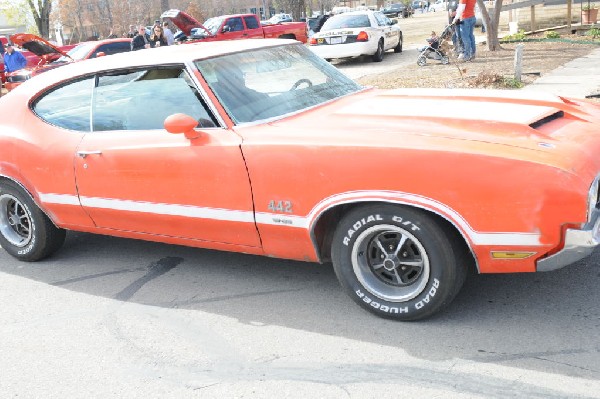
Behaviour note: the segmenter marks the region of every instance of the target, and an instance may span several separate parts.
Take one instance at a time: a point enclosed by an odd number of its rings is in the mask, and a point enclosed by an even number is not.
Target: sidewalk
[[[590,52],[587,56],[575,59],[569,62],[547,74],[537,79],[531,84],[522,89],[548,92],[569,97],[583,98],[589,96],[600,96],[600,47]]]

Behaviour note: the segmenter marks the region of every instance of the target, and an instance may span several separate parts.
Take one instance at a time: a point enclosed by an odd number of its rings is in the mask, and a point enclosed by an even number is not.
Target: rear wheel
[[[441,63],[445,65],[448,64],[449,64],[449,57],[447,56],[442,56],[441,61]]]
[[[335,272],[342,286],[355,302],[371,312],[383,317],[401,320],[415,320],[427,317],[437,312],[449,304],[458,292],[464,282],[467,264],[462,256],[464,252],[453,234],[449,234],[434,218],[423,212],[409,208],[390,205],[371,205],[355,209],[343,218],[333,237],[332,246],[332,256]]]
[[[417,60],[417,64],[420,66],[422,66],[426,65],[427,61],[427,57],[424,55],[420,55]]]
[[[378,47],[376,53],[372,56],[372,60],[375,62],[380,62],[383,60],[384,52],[384,44],[383,40],[380,40],[378,44]]]
[[[0,245],[12,256],[23,261],[35,261],[40,260],[52,254],[63,244],[65,237],[65,231],[56,227],[44,213],[40,210],[27,193],[19,186],[9,181],[0,182]]]

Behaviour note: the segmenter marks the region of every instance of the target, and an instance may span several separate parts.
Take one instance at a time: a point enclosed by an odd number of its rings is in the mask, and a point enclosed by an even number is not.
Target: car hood
[[[580,160],[600,151],[600,143],[597,128],[600,123],[600,113],[597,109],[549,94],[518,91],[420,89],[400,89],[396,90],[370,90],[346,97],[304,113],[270,123],[274,127],[283,127],[288,131],[294,131],[320,143],[331,140],[331,145],[337,145],[340,141],[350,148],[362,146],[398,148],[414,148],[479,154],[501,158],[515,158],[547,164],[568,169]]]
[[[210,32],[198,21],[194,18],[188,14],[182,11],[176,9],[172,9],[164,12],[161,16],[161,18],[168,18],[187,36],[191,36],[191,30],[195,28],[201,28],[207,32],[211,36]]]
[[[67,56],[67,54],[59,48],[42,38],[38,36],[31,34],[23,33],[19,33],[10,36],[10,40],[15,44],[27,50],[40,57],[42,57],[51,54],[57,54]]]

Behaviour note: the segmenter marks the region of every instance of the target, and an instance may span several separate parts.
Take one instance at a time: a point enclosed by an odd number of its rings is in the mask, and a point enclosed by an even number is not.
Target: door
[[[260,38],[264,37],[264,32],[258,20],[255,15],[251,15],[245,16],[243,18],[246,28],[247,38]]]
[[[232,17],[227,19],[224,23],[222,28],[223,36],[226,40],[230,40],[243,39],[247,38],[247,33],[244,28],[243,21],[241,17]]]
[[[235,133],[217,126],[217,121],[199,95],[184,68],[175,66],[169,68],[132,70],[97,76],[92,103],[92,132],[85,135],[77,150],[75,168],[78,193],[82,205],[97,226],[103,228],[248,246],[259,246],[258,234],[255,228],[250,184],[240,148],[241,140]],[[164,119],[173,113],[185,113],[200,121],[199,137],[191,140],[180,134],[169,134],[163,127]]]

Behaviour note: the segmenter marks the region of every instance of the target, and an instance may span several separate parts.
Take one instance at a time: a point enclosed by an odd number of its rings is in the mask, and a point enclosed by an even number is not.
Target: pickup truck
[[[308,35],[307,26],[304,22],[286,22],[262,26],[255,14],[242,14],[226,15],[210,18],[202,24],[188,14],[179,10],[173,9],[162,13],[161,18],[169,18],[182,32],[186,36],[182,40],[195,41],[215,41],[258,38],[277,38],[294,39],[306,44]]]

